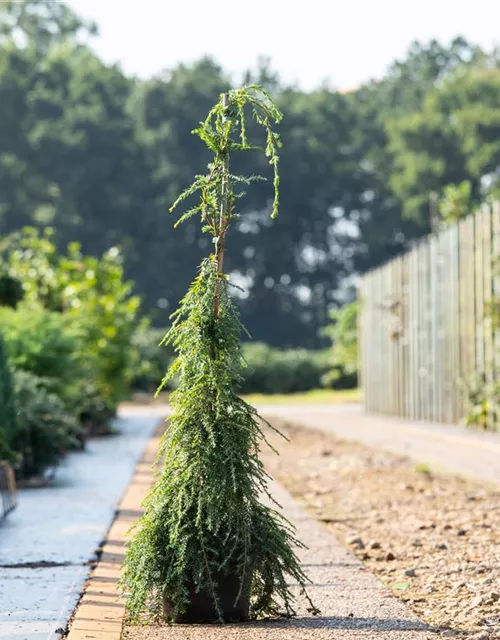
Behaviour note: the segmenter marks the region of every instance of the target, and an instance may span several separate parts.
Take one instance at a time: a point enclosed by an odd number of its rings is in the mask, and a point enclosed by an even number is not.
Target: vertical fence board
[[[465,233],[466,231],[465,246],[465,253],[463,263],[463,271],[461,271],[461,278],[463,278],[466,284],[466,297],[464,301],[466,315],[465,340],[465,347],[467,355],[467,368],[462,374],[469,378],[475,372],[477,367],[476,348],[476,333],[477,327],[476,323],[475,286],[475,226],[476,220],[475,216],[471,216],[466,220]]]
[[[416,419],[422,419],[422,384],[421,371],[424,351],[422,347],[422,335],[423,331],[422,310],[423,297],[422,258],[422,243],[417,247],[416,254],[416,298],[415,302],[416,324],[416,346],[415,350],[416,362],[415,380],[417,397],[416,404]]]
[[[432,311],[431,280],[431,242],[428,240],[422,244],[423,271],[422,269],[423,282],[422,317],[423,330],[422,337],[424,353],[423,356],[423,366],[421,371],[422,385],[422,403],[421,407],[422,417],[425,420],[430,420],[432,415],[432,409],[434,402],[434,395],[435,391],[432,386],[432,323],[433,315]]]
[[[392,285],[393,291],[393,308],[392,310],[393,322],[391,339],[393,344],[393,351],[395,360],[394,367],[395,374],[394,387],[395,396],[394,411],[395,415],[401,415],[405,412],[403,411],[402,394],[403,385],[402,374],[401,349],[400,339],[401,333],[402,303],[401,280],[401,257],[397,257],[394,262]]]
[[[460,363],[458,377],[463,378],[468,377],[470,356],[469,323],[469,312],[471,297],[469,293],[467,267],[470,257],[469,242],[470,244],[469,227],[469,222],[470,218],[461,220],[458,226],[458,273],[459,283],[458,287],[459,307],[459,343]],[[466,400],[466,394],[463,386],[460,390],[459,403],[461,411],[465,410]]]
[[[440,244],[438,236],[432,236],[429,240],[429,288],[430,298],[426,311],[428,318],[428,324],[430,332],[428,350],[428,376],[429,380],[428,395],[428,412],[426,417],[429,419],[436,419],[440,412],[441,400],[441,374],[438,355],[440,347],[441,304],[439,286],[439,272]]]
[[[425,359],[425,318],[424,314],[425,296],[424,245],[422,242],[418,248],[418,278],[417,321],[418,340],[417,345],[418,366],[417,375],[418,400],[417,411],[417,419],[423,419],[423,410],[424,394],[422,372]]]
[[[408,256],[408,262],[409,266],[408,273],[408,298],[409,302],[408,307],[408,325],[409,323],[408,338],[409,368],[410,402],[411,407],[409,417],[417,420],[418,408],[417,379],[416,374],[418,367],[417,314],[418,284],[416,275],[417,271],[417,252],[412,250]]]
[[[483,211],[478,211],[475,215],[475,313],[476,335],[476,362],[477,372],[483,376],[485,373],[484,332],[484,296],[483,261]]]
[[[446,349],[445,333],[444,329],[447,319],[447,314],[449,306],[449,293],[443,291],[443,280],[444,274],[443,263],[446,259],[446,232],[435,237],[436,249],[435,263],[432,274],[432,277],[435,283],[436,297],[435,307],[431,309],[431,314],[434,318],[435,330],[435,342],[433,346],[433,366],[435,370],[436,382],[436,400],[431,419],[435,421],[444,421],[443,417],[446,411],[447,397],[447,362],[442,356]]]
[[[460,324],[459,261],[459,228],[456,224],[450,230],[448,240],[448,260],[443,262],[443,268],[449,261],[450,269],[450,303],[448,316],[449,330],[448,349],[451,353],[450,364],[450,373],[448,393],[448,412],[442,421],[451,423],[456,422],[461,418],[462,414],[460,390],[460,362],[461,358],[460,349]],[[443,272],[443,295],[446,295],[446,280]],[[442,354],[443,359],[447,359],[448,350]]]
[[[500,210],[500,203],[494,203],[492,210],[492,278],[493,294],[496,299],[500,299]],[[500,367],[499,355],[500,353],[500,326],[498,322],[494,325],[493,338],[493,366],[495,374],[498,374]]]
[[[482,284],[483,290],[483,318],[484,362],[485,376],[487,383],[491,384],[493,380],[493,330],[491,314],[492,295],[493,291],[492,272],[492,220],[491,209],[486,206],[482,212],[483,238],[483,243],[482,247],[483,253],[483,280]]]
[[[360,352],[359,356],[363,388],[363,401],[367,411],[371,411],[371,387],[373,378],[370,360],[373,352],[373,347],[370,343],[370,334],[369,327],[372,304],[370,292],[370,286],[372,278],[372,274],[368,273],[361,281],[360,288],[361,293],[360,300],[361,305],[359,322],[363,336],[363,346]]]
[[[401,324],[400,341],[401,357],[402,377],[403,381],[402,388],[402,411],[401,415],[408,415],[409,411],[409,373],[408,350],[408,264],[407,255],[401,256]]]
[[[386,361],[387,353],[385,358],[383,357],[385,349],[385,345],[383,327],[383,319],[381,316],[381,307],[383,299],[382,272],[375,273],[375,286],[374,293],[377,306],[375,310],[375,317],[374,321],[376,329],[378,329],[377,345],[375,361],[375,365],[380,374],[376,378],[376,393],[375,410],[378,412],[387,412],[387,408],[386,393],[382,393],[381,379],[388,375]]]

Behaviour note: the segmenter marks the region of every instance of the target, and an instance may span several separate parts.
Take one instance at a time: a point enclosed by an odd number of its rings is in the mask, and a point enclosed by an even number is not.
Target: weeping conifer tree
[[[211,601],[214,619],[221,621],[232,619],[221,593],[226,577],[237,577],[232,583],[231,604],[248,599],[251,616],[294,616],[294,597],[288,586],[288,580],[299,584],[314,611],[305,589],[307,579],[299,565],[294,549],[302,546],[295,536],[293,527],[278,511],[262,503],[262,496],[268,493],[267,476],[259,457],[259,447],[265,439],[256,410],[236,394],[244,364],[240,349],[241,324],[238,311],[230,294],[230,284],[223,270],[226,239],[230,225],[236,218],[237,189],[261,178],[232,175],[229,158],[235,153],[258,149],[247,140],[245,118],[249,112],[264,129],[266,140],[264,151],[274,169],[274,199],[270,213],[273,219],[278,213],[279,189],[278,169],[280,137],[272,128],[283,117],[268,94],[257,86],[250,86],[224,94],[195,132],[214,154],[206,175],[197,176],[193,183],[175,202],[172,209],[197,193],[200,200],[179,218],[177,225],[194,216],[200,216],[204,231],[213,237],[215,252],[203,261],[197,276],[172,319],[173,323],[163,342],[173,345],[178,355],[163,381],[162,386],[175,377],[180,383],[170,399],[172,411],[158,458],[161,469],[154,487],[144,504],[145,509],[126,554],[123,583],[128,594],[128,609],[132,620],[162,617],[180,621],[200,594]]]

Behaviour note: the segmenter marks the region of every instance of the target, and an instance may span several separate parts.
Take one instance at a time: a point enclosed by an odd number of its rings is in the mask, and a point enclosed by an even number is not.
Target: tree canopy
[[[264,59],[246,74],[245,82],[257,82],[270,91],[285,116],[278,130],[283,140],[281,164],[281,216],[269,227],[268,215],[272,200],[273,180],[250,185],[241,221],[233,227],[227,267],[235,284],[242,286],[238,301],[244,324],[252,327],[252,338],[280,346],[318,346],[322,339],[319,329],[328,322],[329,311],[351,298],[355,276],[393,256],[430,229],[431,193],[442,196],[447,186],[470,183],[470,201],[496,193],[500,160],[500,69],[497,51],[487,52],[459,38],[446,47],[438,42],[413,43],[405,59],[395,62],[384,77],[347,93],[323,87],[310,92],[284,84]],[[1,3],[0,15],[0,235],[28,226],[54,226],[60,247],[77,240],[85,252],[97,255],[113,245],[122,245],[127,271],[157,325],[164,325],[194,275],[192,267],[206,251],[208,240],[189,219],[174,235],[175,218],[167,212],[174,199],[207,164],[207,150],[191,133],[192,122],[199,122],[220,94],[231,87],[231,79],[216,62],[208,58],[169,69],[147,81],[129,77],[118,67],[104,64],[91,48],[95,26],[77,17],[66,4],[41,0]],[[265,173],[257,153],[236,169],[243,174]],[[261,134],[249,123],[251,136]]]

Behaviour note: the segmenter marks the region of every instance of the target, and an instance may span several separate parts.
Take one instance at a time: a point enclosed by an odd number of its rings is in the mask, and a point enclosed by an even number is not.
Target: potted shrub
[[[287,584],[287,578],[305,589],[307,580],[292,548],[302,545],[295,539],[293,527],[277,511],[261,502],[262,495],[268,495],[267,476],[259,457],[259,447],[265,438],[255,409],[237,395],[243,363],[240,348],[241,325],[238,312],[230,294],[230,284],[223,270],[227,236],[230,225],[236,218],[237,187],[261,178],[232,175],[229,162],[233,154],[259,148],[249,144],[245,124],[246,110],[250,111],[264,131],[266,139],[264,151],[274,169],[274,199],[270,213],[272,219],[277,215],[279,181],[278,168],[280,140],[272,125],[283,117],[268,94],[256,85],[225,93],[195,132],[214,154],[206,175],[197,176],[193,184],[177,199],[172,208],[198,193],[199,201],[181,216],[177,224],[195,215],[200,217],[204,231],[213,237],[214,253],[202,262],[198,275],[172,318],[173,323],[163,342],[174,346],[177,356],[162,384],[167,384],[174,376],[179,382],[170,399],[172,411],[158,457],[164,463],[156,483],[144,504],[145,511],[136,526],[136,533],[127,549],[122,582],[127,593],[130,618],[137,621],[145,616],[179,622],[240,621],[263,615],[294,615],[294,598]]]

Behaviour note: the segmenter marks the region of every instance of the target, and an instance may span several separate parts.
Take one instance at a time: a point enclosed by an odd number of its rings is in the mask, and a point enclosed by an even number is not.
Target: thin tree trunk
[[[229,152],[227,149],[223,161],[224,165],[223,170],[221,193],[220,212],[218,234],[216,246],[216,258],[219,275],[223,273],[224,257],[228,209],[229,189]],[[215,301],[215,315],[219,316],[220,300],[220,281],[219,279],[216,286]],[[227,108],[229,103],[228,101],[229,97],[226,92],[222,97],[223,108]]]

